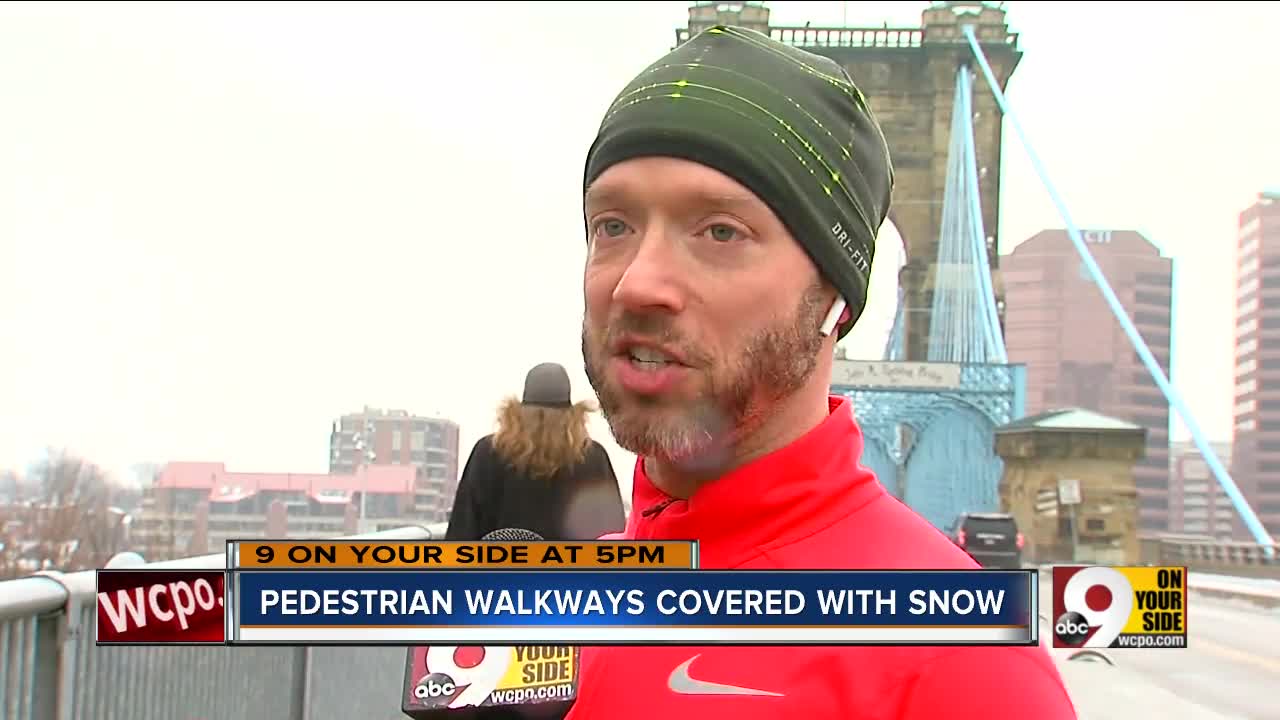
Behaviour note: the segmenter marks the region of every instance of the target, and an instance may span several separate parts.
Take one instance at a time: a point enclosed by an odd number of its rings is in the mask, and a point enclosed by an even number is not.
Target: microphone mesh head
[[[515,528],[502,528],[491,532],[485,535],[480,539],[483,541],[498,542],[517,542],[540,541],[545,539],[537,533],[525,529]]]

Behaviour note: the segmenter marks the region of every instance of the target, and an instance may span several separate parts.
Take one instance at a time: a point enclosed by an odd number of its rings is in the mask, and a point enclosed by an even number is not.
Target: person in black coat
[[[497,431],[480,439],[473,448],[458,484],[446,536],[446,540],[477,540],[492,531],[508,527],[533,531],[548,540],[595,539],[606,533],[624,530],[625,512],[617,479],[605,449],[587,433],[586,418],[593,408],[588,402],[573,403],[570,398],[570,382],[564,367],[554,363],[542,363],[527,373],[522,400],[510,397],[499,407]]]
[[[625,511],[615,474],[605,449],[588,435],[585,418],[593,408],[586,402],[571,403],[569,377],[561,365],[544,362],[527,373],[522,400],[507,398],[498,409],[498,431],[480,439],[474,446],[458,483],[445,540],[476,541],[495,530],[507,528],[529,530],[548,540],[589,540],[625,528]],[[474,707],[450,711],[449,720],[560,720],[569,710],[564,702],[527,705]]]

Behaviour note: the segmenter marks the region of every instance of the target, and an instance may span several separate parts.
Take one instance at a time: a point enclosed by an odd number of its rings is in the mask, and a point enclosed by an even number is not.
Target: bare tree
[[[67,571],[100,567],[113,555],[122,549],[124,513],[113,506],[113,487],[109,477],[101,468],[73,454],[63,451],[53,451],[36,467],[32,475],[37,484],[38,494],[31,513],[26,535],[37,543],[39,560],[43,566]]]
[[[22,524],[19,516],[21,507],[19,503],[20,495],[18,491],[19,483],[16,473],[6,471],[5,477],[13,483],[12,490],[0,505],[0,580],[12,578],[21,574],[21,561],[23,537],[20,529]]]

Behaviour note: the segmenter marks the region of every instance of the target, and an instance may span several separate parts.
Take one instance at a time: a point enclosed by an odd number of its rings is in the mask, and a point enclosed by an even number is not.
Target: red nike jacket
[[[583,647],[580,692],[567,720],[702,720],[735,719],[948,720],[1075,720],[1076,712],[1052,660],[1044,647],[662,647]],[[976,563],[940,532],[884,490],[871,471],[858,464],[863,441],[848,399],[831,397],[829,418],[806,436],[707,485],[687,501],[671,499],[649,482],[641,461],[636,464],[631,518],[622,537],[629,539],[698,539],[701,567],[715,569],[906,569],[977,568]]]

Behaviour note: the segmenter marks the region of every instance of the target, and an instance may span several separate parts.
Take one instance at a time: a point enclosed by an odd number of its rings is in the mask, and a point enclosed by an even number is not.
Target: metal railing
[[[884,48],[918,48],[922,46],[925,34],[922,28],[801,28],[775,27],[770,29],[770,35],[774,40],[797,47]]]
[[[96,647],[96,576],[93,570],[73,573],[49,572],[0,583],[0,718],[7,720],[163,720],[194,717],[203,720],[345,720],[353,716],[374,720],[399,718],[405,655],[403,648],[310,647]],[[225,553],[147,564],[133,552],[115,556],[107,566],[184,569],[226,567]],[[351,536],[379,540],[418,540],[444,537],[445,523]]]
[[[918,48],[922,46],[924,35],[923,28],[848,28],[844,27],[814,28],[770,27],[767,32],[774,40],[798,47],[881,48]],[[676,46],[685,43],[700,30],[679,27],[676,31]]]
[[[785,44],[804,49],[823,48],[875,49],[918,49],[927,44],[960,44],[965,41],[963,35],[954,26],[920,27],[769,27],[766,32],[773,39]],[[1016,47],[1018,40],[1018,33],[1006,32],[993,35],[990,28],[982,28],[986,32],[982,38],[983,42],[1001,41],[1005,44]],[[704,28],[676,28],[676,46],[685,43]]]
[[[1139,537],[1144,560],[1154,563],[1182,564],[1192,567],[1221,567],[1225,569],[1274,569],[1280,576],[1280,556],[1268,552],[1268,547],[1252,542],[1221,541],[1205,537],[1169,535],[1155,535]]]
[[[1139,537],[1140,557],[1142,562],[1155,565],[1182,565],[1199,572],[1228,576],[1280,580],[1280,555],[1272,548],[1251,542],[1221,541],[1205,537],[1167,535],[1144,535]]]

